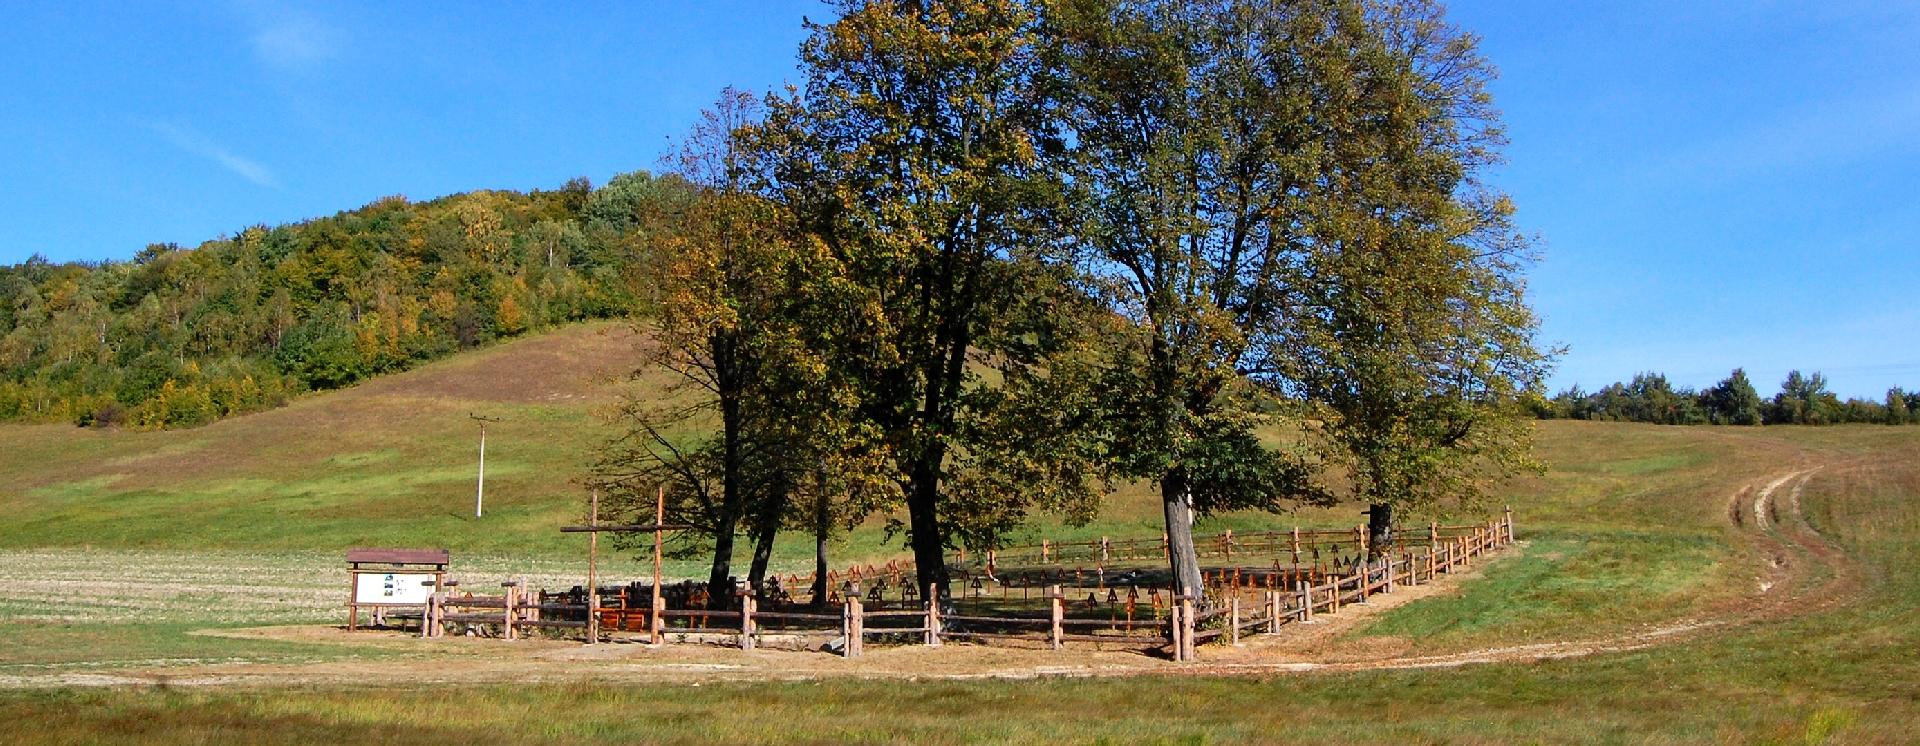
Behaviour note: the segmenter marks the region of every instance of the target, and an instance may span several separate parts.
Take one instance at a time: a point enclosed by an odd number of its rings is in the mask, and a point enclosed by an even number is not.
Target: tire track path
[[[1851,600],[1859,588],[1857,567],[1843,552],[1812,528],[1801,513],[1799,502],[1808,480],[1828,464],[1786,472],[1756,488],[1751,484],[1735,492],[1729,502],[1729,518],[1752,535],[1760,546],[1764,564],[1759,596],[1747,605],[1708,617],[1686,619],[1629,634],[1496,647],[1443,655],[1382,657],[1374,660],[1310,661],[1277,664],[1247,663],[1200,665],[1194,673],[1251,673],[1261,671],[1348,671],[1435,668],[1485,663],[1539,661],[1636,650],[1688,640],[1704,632],[1817,611]]]

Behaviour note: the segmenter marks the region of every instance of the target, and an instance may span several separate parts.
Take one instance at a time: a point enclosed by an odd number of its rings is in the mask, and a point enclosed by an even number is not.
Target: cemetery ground
[[[1920,440],[1909,427],[1720,428],[1541,422],[1538,453],[1551,470],[1510,486],[1521,544],[1459,576],[1236,648],[1205,644],[1195,665],[1114,649],[1027,650],[972,645],[871,647],[865,657],[686,645],[583,645],[565,640],[415,639],[388,632],[344,633],[346,546],[449,546],[461,581],[482,587],[512,576],[554,589],[582,582],[585,539],[555,530],[580,518],[578,447],[603,436],[591,413],[612,386],[585,374],[556,385],[541,370],[617,372],[622,331],[589,325],[512,343],[268,412],[189,431],[150,433],[0,426],[0,698],[0,743],[337,743],[352,740],[469,743],[961,743],[1013,741],[1075,743],[1910,743],[1920,734]],[[1157,535],[1157,507],[1142,489],[1117,493],[1094,526],[1035,525],[1034,539]],[[1211,520],[1202,531],[1351,526],[1362,519],[1355,506],[1283,516],[1237,515]],[[489,436],[488,516],[472,521],[470,410],[506,418]],[[836,564],[892,556],[876,523],[835,544]],[[800,538],[779,548],[782,571],[803,571],[811,557]],[[602,565],[610,580],[647,573],[630,553]],[[694,576],[698,563],[669,564],[669,575]]]

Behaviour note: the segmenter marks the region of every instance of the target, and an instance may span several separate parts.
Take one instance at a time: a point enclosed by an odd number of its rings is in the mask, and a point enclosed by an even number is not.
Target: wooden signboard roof
[[[412,565],[437,565],[444,566],[450,564],[450,551],[446,549],[355,548],[347,551],[347,561],[351,563],[374,563]]]

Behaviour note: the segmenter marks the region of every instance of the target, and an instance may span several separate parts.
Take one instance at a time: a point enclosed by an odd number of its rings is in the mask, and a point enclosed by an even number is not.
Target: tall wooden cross
[[[657,488],[656,503],[656,522],[652,524],[603,525],[597,522],[598,498],[596,489],[593,494],[588,526],[562,526],[562,533],[590,533],[589,582],[588,600],[589,614],[589,639],[596,642],[598,637],[597,568],[597,535],[602,532],[625,533],[652,533],[654,537],[654,566],[650,623],[651,642],[656,645],[662,644],[664,635],[662,585],[662,566],[663,534],[668,531],[693,529],[691,524],[668,524],[664,522],[664,485]]]

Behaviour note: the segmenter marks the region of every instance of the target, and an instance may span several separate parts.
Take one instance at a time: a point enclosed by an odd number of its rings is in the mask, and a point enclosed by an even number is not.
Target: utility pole
[[[483,513],[485,463],[486,437],[486,429],[488,424],[502,422],[500,418],[492,418],[470,413],[470,418],[480,422],[479,466],[475,513],[476,520],[481,518]]]

